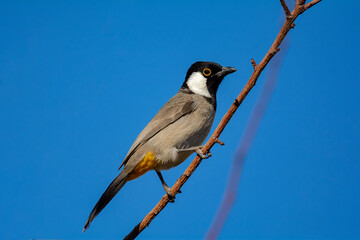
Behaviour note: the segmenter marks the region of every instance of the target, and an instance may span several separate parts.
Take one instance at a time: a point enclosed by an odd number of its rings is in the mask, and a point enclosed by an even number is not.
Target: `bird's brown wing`
[[[139,135],[134,142],[124,160],[120,166],[119,169],[127,163],[130,158],[140,147],[157,134],[171,124],[172,124],[182,117],[194,111],[195,107],[192,94],[187,93],[180,91],[167,102],[147,125]]]

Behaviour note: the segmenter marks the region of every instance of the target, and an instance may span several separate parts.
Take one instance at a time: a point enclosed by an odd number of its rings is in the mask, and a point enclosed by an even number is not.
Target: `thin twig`
[[[310,2],[306,4],[305,3],[304,10],[304,11],[307,10],[313,6],[321,1],[322,0],[314,0]]]
[[[294,9],[291,14],[292,18],[286,18],[285,22],[277,36],[271,47],[262,60],[254,70],[249,80],[224,116],[212,135],[203,148],[203,153],[206,154],[214,146],[223,130],[238,108],[255,84],[260,75],[268,63],[277,52],[281,43],[291,28],[292,24],[298,16],[312,6],[321,1],[322,0],[314,0],[305,6],[305,7],[297,1]],[[143,219],[124,239],[127,240],[135,239],[151,222],[165,207],[169,203],[169,199],[166,193],[158,203]],[[202,161],[197,155],[190,165],[176,182],[171,189],[171,194],[176,195],[185,183]],[[307,9],[306,6],[310,6]]]
[[[280,2],[283,8],[286,15],[286,17],[292,16],[291,15],[291,13],[286,3],[285,4],[285,0],[280,0]]]

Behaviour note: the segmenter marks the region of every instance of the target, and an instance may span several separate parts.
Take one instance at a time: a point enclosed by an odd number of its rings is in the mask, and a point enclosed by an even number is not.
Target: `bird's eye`
[[[203,71],[203,75],[205,76],[209,76],[211,74],[211,70],[209,68],[205,68]]]

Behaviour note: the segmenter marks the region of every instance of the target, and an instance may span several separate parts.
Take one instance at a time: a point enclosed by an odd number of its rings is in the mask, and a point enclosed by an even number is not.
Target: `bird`
[[[202,160],[210,156],[202,152],[202,145],[209,133],[214,121],[217,103],[216,98],[216,94],[219,86],[225,76],[236,71],[235,67],[223,67],[219,64],[214,62],[199,61],[192,64],[186,73],[185,80],[180,89],[157,113],[141,132],[138,136],[129,150],[119,169],[123,168],[120,173],[110,184],[98,201],[92,210],[83,228],[83,232],[88,228],[94,219],[114,197],[127,182],[135,179],[152,170],[155,170],[170,201],[174,202],[175,196],[172,195],[169,187],[164,180],[161,171],[175,167],[187,159],[194,151]]]

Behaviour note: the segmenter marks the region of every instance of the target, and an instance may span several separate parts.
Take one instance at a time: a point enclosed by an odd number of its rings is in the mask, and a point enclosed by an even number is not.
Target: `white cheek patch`
[[[211,97],[207,87],[207,79],[199,72],[195,72],[191,74],[187,81],[187,84],[189,88],[193,93],[201,95],[207,97]]]

